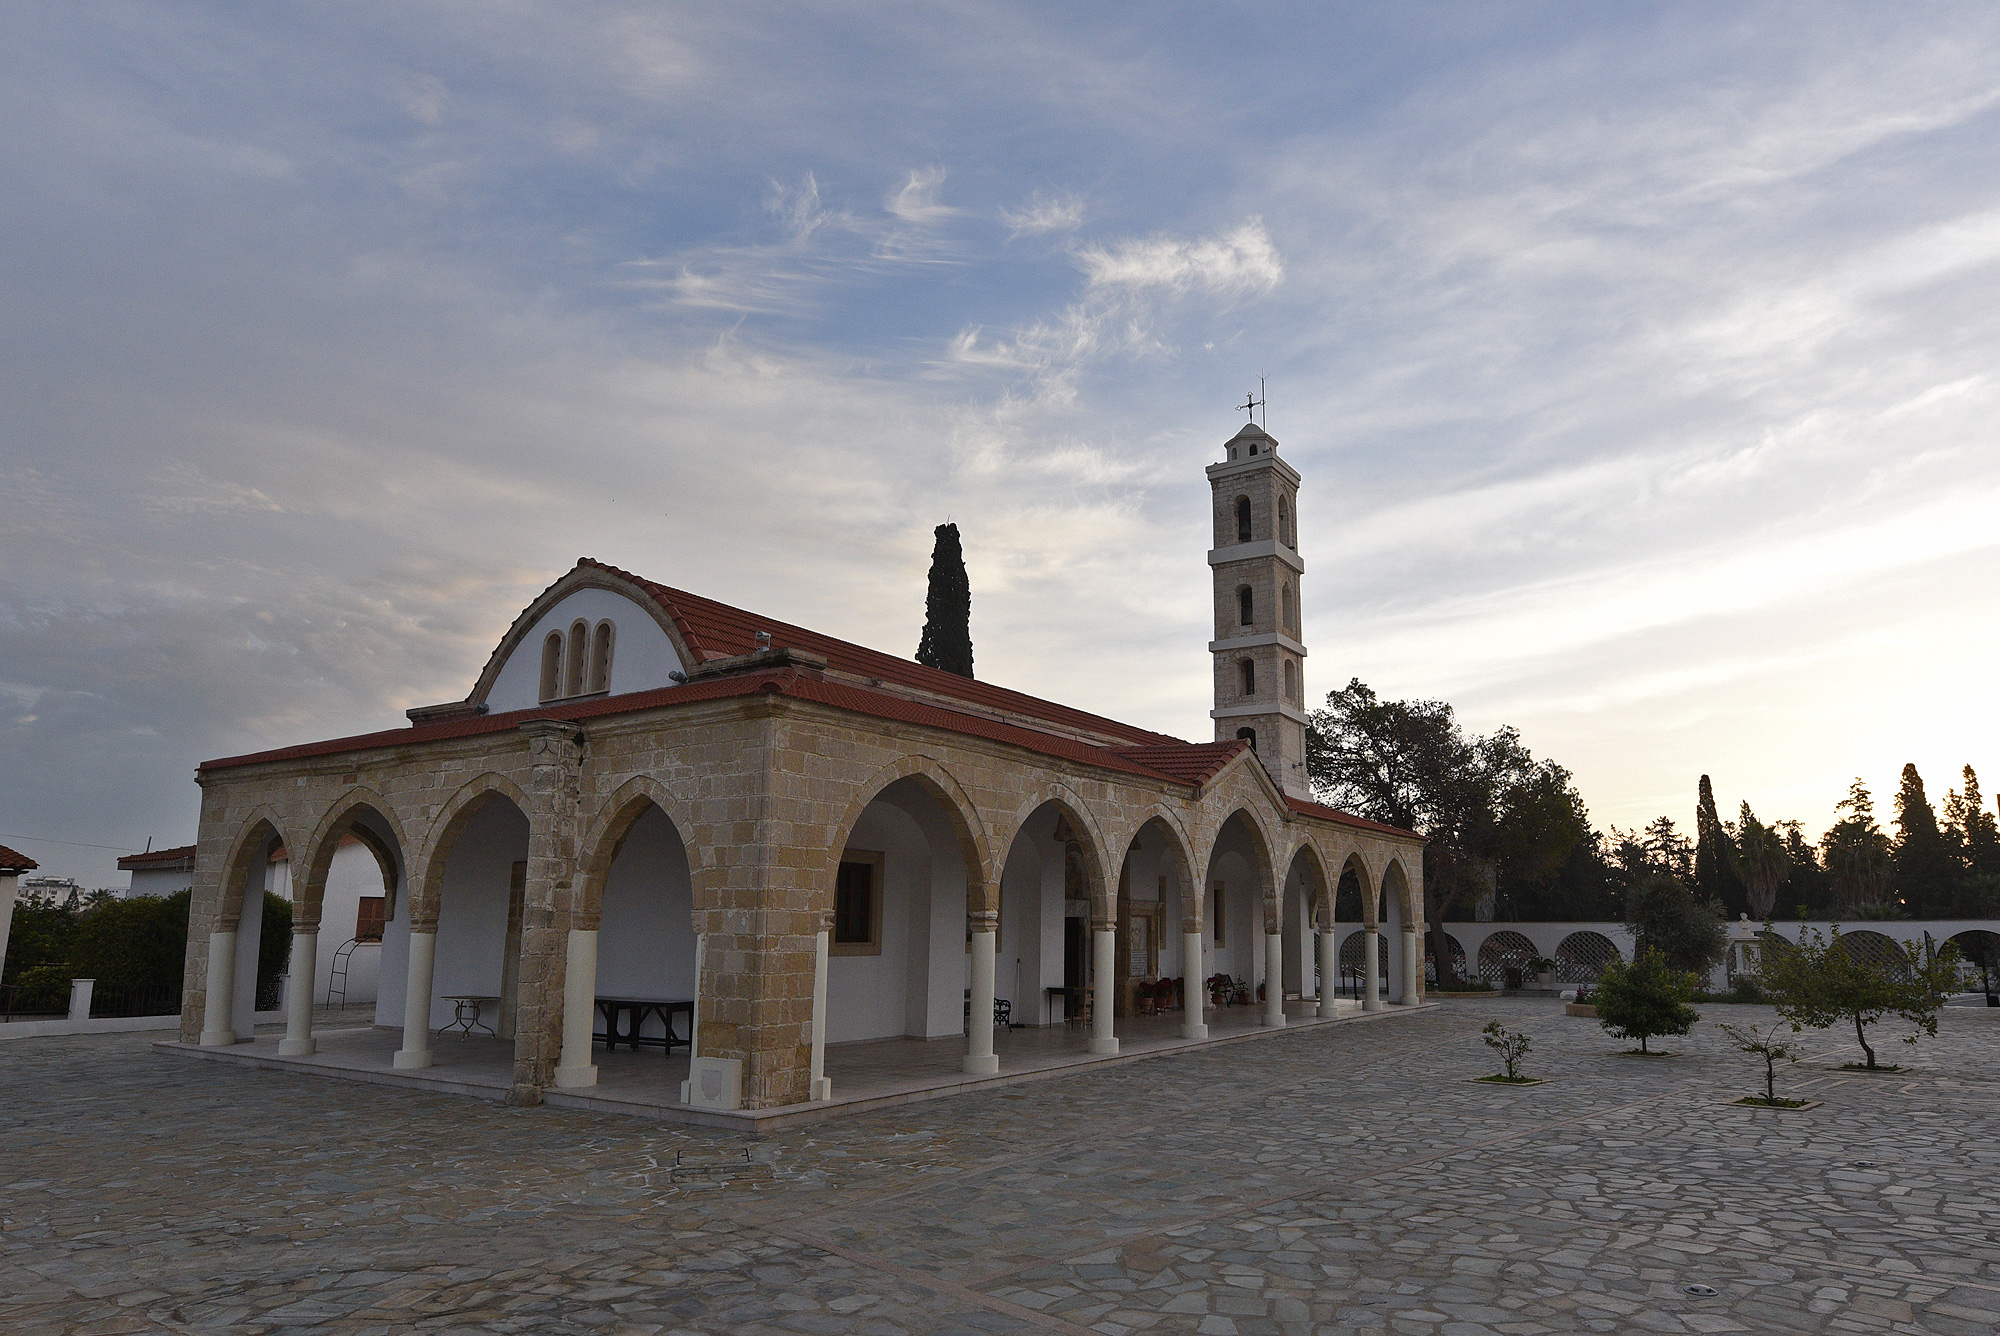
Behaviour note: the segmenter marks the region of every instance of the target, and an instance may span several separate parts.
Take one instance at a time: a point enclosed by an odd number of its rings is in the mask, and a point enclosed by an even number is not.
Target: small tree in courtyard
[[[1591,994],[1598,1018],[1605,1029],[1616,1037],[1639,1040],[1641,1054],[1651,1054],[1647,1043],[1651,1037],[1686,1035],[1701,1016],[1688,1004],[1699,983],[1694,974],[1674,968],[1661,952],[1641,949],[1637,959],[1629,964],[1619,960],[1608,963]]]
[[[1844,1022],[1852,1024],[1868,1070],[1878,1069],[1877,1052],[1868,1040],[1868,1027],[1892,1015],[1913,1027],[1903,1041],[1914,1046],[1919,1035],[1937,1035],[1937,1013],[1957,984],[1958,948],[1950,942],[1935,951],[1906,944],[1904,960],[1885,962],[1869,961],[1846,949],[1837,923],[1826,936],[1804,927],[1797,945],[1783,943],[1767,930],[1767,944],[1754,977],[1758,987],[1797,1033],[1806,1028],[1825,1029]]]
[[[1775,1094],[1775,1064],[1779,1061],[1796,1062],[1801,1054],[1797,1045],[1781,1036],[1785,1033],[1775,1023],[1767,1027],[1739,1026],[1725,1022],[1718,1025],[1739,1050],[1760,1057],[1766,1064],[1766,1090],[1763,1102],[1769,1105],[1786,1104],[1796,1108],[1801,1101],[1779,1101]]]
[[[1507,1030],[1498,1020],[1490,1020],[1483,1030],[1482,1036],[1484,1043],[1499,1053],[1504,1069],[1502,1075],[1496,1078],[1481,1078],[1515,1083],[1525,1082],[1530,1079],[1521,1076],[1517,1068],[1531,1047],[1530,1038],[1524,1033]]]

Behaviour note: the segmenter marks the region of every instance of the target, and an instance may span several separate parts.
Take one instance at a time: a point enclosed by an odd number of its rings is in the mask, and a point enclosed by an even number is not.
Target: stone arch
[[[1392,893],[1397,896],[1403,923],[1406,927],[1422,928],[1424,922],[1421,899],[1401,853],[1390,854],[1380,879],[1380,894],[1385,896]]]
[[[267,805],[260,805],[245,818],[225,860],[213,930],[234,932],[239,922],[250,872],[266,854],[273,839],[291,849],[275,811]]]
[[[1122,841],[1112,846],[1121,850],[1121,862],[1149,825],[1158,824],[1166,834],[1167,843],[1180,883],[1194,899],[1194,916],[1198,917],[1202,907],[1200,882],[1194,875],[1195,863],[1190,840],[1178,814],[1163,806],[1157,804],[1142,812],[1123,835]]]
[[[931,755],[915,752],[881,768],[856,790],[856,796],[832,830],[813,874],[813,885],[823,887],[830,907],[840,858],[852,831],[870,804],[890,785],[912,779],[934,799],[949,819],[968,870],[968,913],[997,912],[994,884],[1000,871],[993,858],[989,836],[979,812],[951,771]]]
[[[1030,795],[1017,806],[1007,822],[1004,839],[998,837],[993,842],[1003,860],[1029,819],[1045,805],[1054,804],[1067,820],[1082,849],[1087,893],[1095,921],[1111,921],[1116,915],[1116,876],[1108,869],[1108,843],[1100,826],[1089,814],[1088,805],[1067,785],[1054,780]],[[1000,865],[995,865],[990,876],[983,877],[977,898],[968,893],[968,912],[998,912],[995,893]]]
[[[1229,810],[1215,825],[1205,843],[1203,887],[1213,876],[1217,848],[1227,827],[1239,816],[1249,833],[1253,868],[1263,888],[1264,932],[1271,932],[1280,921],[1282,910],[1282,885],[1278,878],[1272,835],[1248,805],[1238,805]]]
[[[1364,927],[1379,927],[1379,883],[1360,850],[1353,849],[1341,860],[1339,872],[1333,878],[1333,894],[1336,906],[1334,917],[1338,920],[1337,906],[1341,881],[1351,872],[1355,875],[1360,906],[1359,922]]]
[[[469,820],[490,801],[508,800],[526,817],[531,805],[521,788],[505,775],[488,771],[465,783],[455,792],[431,823],[422,852],[414,864],[419,872],[410,878],[409,919],[412,928],[432,929],[437,922],[444,869],[455,842]]]
[[[318,925],[325,885],[342,836],[351,832],[373,854],[383,872],[385,892],[392,897],[407,874],[408,841],[392,804],[375,789],[357,786],[346,791],[330,805],[294,864],[295,926]],[[372,813],[387,829],[378,833],[358,824],[365,813]],[[380,836],[389,836],[386,845]]]
[[[631,777],[600,804],[584,838],[579,841],[573,927],[587,930],[599,928],[606,882],[619,851],[631,829],[649,808],[657,808],[664,814],[685,846],[693,827],[692,816],[678,796],[651,774]],[[699,873],[690,860],[690,874]],[[698,886],[700,878],[690,875]]]
[[[1286,859],[1287,880],[1292,869],[1302,857],[1306,859],[1313,875],[1314,889],[1311,902],[1312,922],[1329,928],[1333,922],[1333,898],[1337,879],[1329,877],[1327,860],[1315,841],[1305,838],[1300,840]]]

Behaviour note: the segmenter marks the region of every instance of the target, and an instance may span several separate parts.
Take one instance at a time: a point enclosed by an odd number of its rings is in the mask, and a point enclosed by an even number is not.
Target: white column
[[[567,937],[561,1057],[554,1073],[555,1087],[566,1089],[594,1087],[597,1083],[598,1071],[592,1060],[598,940],[598,930],[572,928]]]
[[[69,1001],[68,1020],[73,1021],[89,1020],[94,990],[94,979],[79,979],[71,979],[72,989]]]
[[[1422,1001],[1421,989],[1423,977],[1419,946],[1419,935],[1414,924],[1405,924],[1402,931],[1403,969],[1403,989],[1398,1001],[1406,1005],[1416,1005]]]
[[[232,930],[212,932],[208,956],[203,1028],[200,1039],[200,1046],[229,1046],[237,1042],[233,1026],[233,986],[235,974],[236,933]]]
[[[967,1074],[997,1074],[998,1062],[993,1047],[997,915],[976,913],[972,918],[969,993],[967,1021],[967,1047],[962,1068]]]
[[[1266,932],[1266,990],[1264,1024],[1268,1027],[1281,1027],[1285,1025],[1283,977],[1283,932]]]
[[[1185,1007],[1182,1024],[1182,1037],[1191,1040],[1208,1038],[1208,1028],[1205,1023],[1205,1008],[1207,999],[1205,957],[1205,932],[1198,927],[1183,934],[1183,975],[1185,983]]]
[[[1380,996],[1380,955],[1379,933],[1376,925],[1366,925],[1364,932],[1364,986],[1363,1007],[1364,1011],[1376,1011],[1382,1008]]]
[[[1116,980],[1116,935],[1114,925],[1106,923],[1096,926],[1093,936],[1092,985],[1093,989],[1092,1024],[1089,1052],[1093,1054],[1110,1055],[1119,1053],[1119,1042],[1114,1032],[1114,1015]]]
[[[430,1026],[436,941],[435,924],[422,930],[413,925],[410,932],[406,991],[403,1047],[394,1055],[394,1067],[398,1069],[424,1068],[431,1065]]]
[[[700,1026],[703,970],[705,961],[706,932],[697,930],[696,935],[693,997],[690,1012],[689,1058],[691,1071],[694,1059],[700,1054]],[[692,1103],[691,1080],[685,1080],[680,1085],[679,1102],[685,1105]]]
[[[816,942],[808,1100],[823,1101],[831,1099],[831,1082],[825,1075],[825,1052],[829,963],[830,926],[823,921]]]
[[[317,924],[294,930],[289,965],[289,982],[286,1000],[286,1034],[279,1046],[280,1056],[306,1056],[317,1051],[312,1028],[316,970],[316,948],[318,929]]]
[[[1319,933],[1319,965],[1321,981],[1321,1004],[1320,1015],[1324,1017],[1335,1015],[1339,983],[1337,937],[1335,927],[1329,924]]]

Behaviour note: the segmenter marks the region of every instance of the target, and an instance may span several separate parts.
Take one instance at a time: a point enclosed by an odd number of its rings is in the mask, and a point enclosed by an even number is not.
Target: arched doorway
[[[1187,1023],[1199,1027],[1203,1013],[1202,956],[1188,953],[1188,935],[1182,929],[1187,920],[1200,921],[1200,909],[1183,845],[1163,819],[1154,816],[1140,827],[1125,851],[1117,886],[1114,1014],[1119,1018],[1163,1017],[1172,1012],[1185,1012]]]
[[[1222,823],[1211,847],[1204,884],[1208,913],[1210,971],[1219,989],[1260,1009],[1265,1025],[1283,1025],[1282,937],[1277,936],[1279,908],[1270,848],[1259,825],[1240,808]]]
[[[405,883],[405,850],[400,826],[373,795],[351,795],[326,815],[309,846],[292,863],[294,909],[286,1038],[280,1044],[281,1056],[314,1054],[313,1011],[315,998],[343,1005],[360,996],[373,1004],[375,1019],[380,1024],[382,946],[386,927]]]
[[[1331,1007],[1319,1006],[1322,999],[1330,1001],[1338,980],[1321,978],[1320,952],[1316,949],[1320,927],[1330,934],[1332,901],[1317,852],[1309,843],[1296,850],[1287,869],[1282,900],[1281,930],[1283,938],[1283,984],[1286,997],[1301,1002],[1303,1014],[1331,1014]]]
[[[1119,1013],[1123,981],[1130,979],[1130,960],[1120,967],[1117,934],[1118,904],[1129,876],[1152,877],[1155,861],[1141,840],[1140,868],[1121,877],[1121,896],[1105,896],[1095,843],[1089,825],[1065,801],[1043,801],[1021,821],[1008,844],[1002,863],[994,993],[1015,1025],[1045,1026],[1090,1024],[1089,1037],[1100,1051],[1116,1052],[1115,1018]],[[1146,969],[1158,956],[1149,942]],[[1100,950],[1099,937],[1110,937],[1110,950]],[[1157,896],[1157,882],[1146,883]]]

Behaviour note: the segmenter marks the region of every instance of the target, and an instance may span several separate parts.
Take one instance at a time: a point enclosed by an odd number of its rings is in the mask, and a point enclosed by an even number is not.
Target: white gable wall
[[[570,594],[545,613],[516,646],[496,676],[485,702],[492,713],[531,708],[541,703],[539,697],[543,641],[551,631],[566,632],[580,618],[594,629],[599,621],[610,620],[616,627],[609,690],[614,695],[674,685],[670,673],[686,670],[665,631],[651,612],[620,592],[588,587]]]

